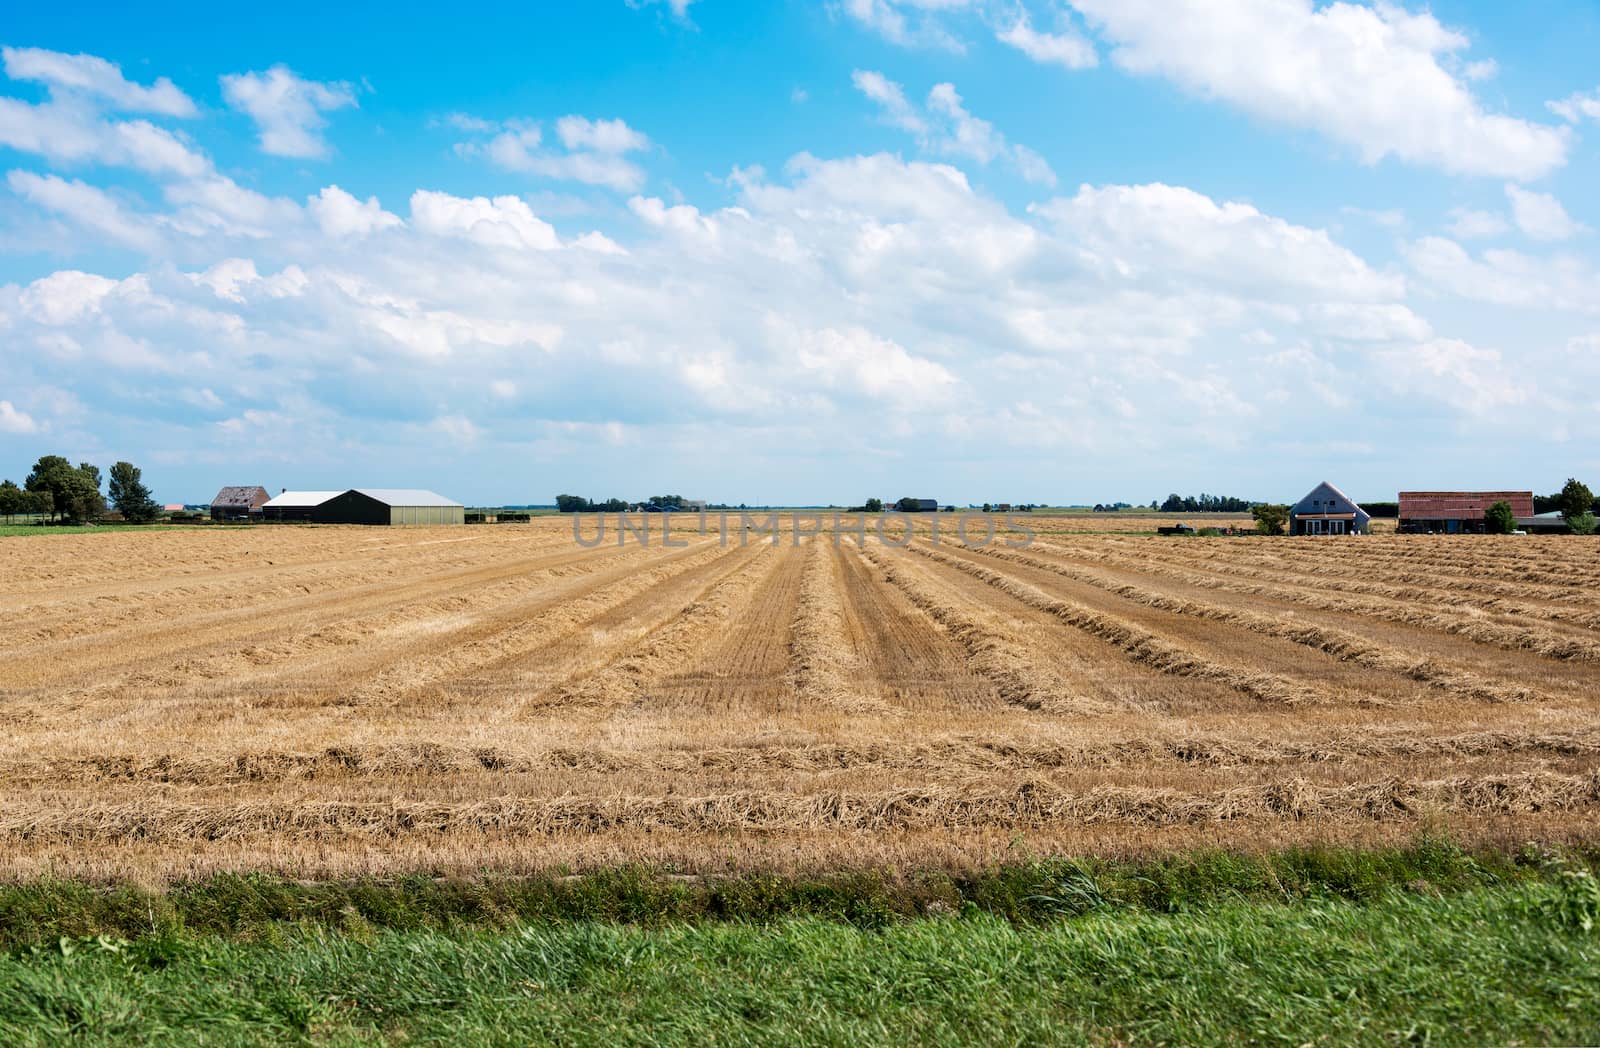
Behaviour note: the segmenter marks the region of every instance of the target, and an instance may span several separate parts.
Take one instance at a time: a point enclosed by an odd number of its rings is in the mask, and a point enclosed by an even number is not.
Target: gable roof
[[[430,491],[419,489],[350,489],[358,493],[381,503],[392,506],[458,507],[462,504]]]
[[[1399,516],[1404,519],[1477,520],[1496,502],[1507,501],[1511,506],[1516,517],[1531,517],[1533,513],[1533,496],[1531,491],[1514,491],[1456,492],[1424,491],[1424,492],[1399,492]]]
[[[1371,518],[1358,504],[1329,482],[1323,481],[1309,492],[1291,508],[1291,516],[1327,515],[1336,507],[1346,514],[1352,513],[1361,517]],[[1333,503],[1331,507],[1325,503]]]
[[[318,506],[340,495],[343,491],[285,491],[273,497],[262,508],[301,508]]]
[[[263,486],[224,486],[211,502],[211,507],[236,507],[251,508],[266,501],[271,496]]]

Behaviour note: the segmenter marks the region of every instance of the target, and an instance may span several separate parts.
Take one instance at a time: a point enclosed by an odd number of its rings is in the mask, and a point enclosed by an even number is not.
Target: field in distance
[[[298,876],[585,869],[643,860],[688,872],[963,866],[1058,852],[1134,853],[1219,844],[1265,848],[1313,840],[1367,845],[1437,828],[1465,841],[1581,840],[1599,812],[1600,544],[1576,538],[1181,539],[1066,533],[1039,516],[1030,547],[962,545],[951,526],[935,545],[926,519],[907,549],[821,534],[795,546],[694,534],[690,518],[673,520],[675,544],[577,546],[568,519],[544,517],[527,524],[427,529],[252,527],[73,535],[0,542],[0,790],[0,875],[171,878],[262,868]]]

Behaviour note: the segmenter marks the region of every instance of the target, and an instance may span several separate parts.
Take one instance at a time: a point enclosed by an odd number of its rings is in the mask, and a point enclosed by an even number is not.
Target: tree
[[[8,522],[17,514],[25,511],[29,502],[27,494],[12,481],[8,479],[0,483],[0,513],[6,517]]]
[[[1491,505],[1485,513],[1484,522],[1486,534],[1494,534],[1507,535],[1516,530],[1516,520],[1514,510],[1508,502],[1502,500]]]
[[[1591,489],[1574,478],[1569,478],[1558,496],[1560,512],[1570,525],[1573,519],[1583,514],[1593,512],[1595,500]]]
[[[563,513],[582,512],[588,511],[591,507],[589,500],[583,497],[567,494],[557,494],[556,499],[556,504],[559,512]]]
[[[145,523],[156,519],[161,508],[151,497],[149,489],[141,482],[142,471],[127,461],[119,461],[111,468],[108,490],[112,503],[128,522]]]
[[[881,499],[877,498],[870,498],[865,501],[864,507],[864,511],[870,513],[879,513],[883,512],[883,503]]]
[[[97,467],[86,462],[75,468],[64,457],[49,455],[40,458],[23,485],[29,491],[49,493],[51,508],[49,512],[66,520],[78,522],[94,519],[104,512],[104,501],[100,494],[100,473]]]
[[[1260,504],[1251,508],[1251,512],[1256,522],[1258,533],[1270,535],[1281,535],[1287,522],[1289,514],[1289,507],[1278,504]]]
[[[1591,511],[1582,513],[1573,517],[1566,518],[1567,524],[1575,534],[1585,536],[1595,534],[1597,527],[1596,515]]]

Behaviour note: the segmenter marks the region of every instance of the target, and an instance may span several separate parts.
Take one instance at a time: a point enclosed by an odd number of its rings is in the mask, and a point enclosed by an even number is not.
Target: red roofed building
[[[1533,495],[1531,491],[1454,492],[1428,491],[1424,492],[1400,492],[1399,497],[1399,523],[1402,530],[1429,533],[1484,533],[1484,515],[1496,502],[1507,501],[1519,523],[1534,517]]]

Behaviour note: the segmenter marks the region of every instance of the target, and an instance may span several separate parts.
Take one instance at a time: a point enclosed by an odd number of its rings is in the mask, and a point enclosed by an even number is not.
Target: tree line
[[[567,494],[556,495],[556,505],[559,512],[565,513],[588,512],[626,512],[635,504],[618,498],[610,498],[603,500],[592,500],[584,497]],[[655,495],[638,504],[643,508],[654,510],[681,510],[686,499],[679,495]]]
[[[1152,508],[1167,513],[1225,512],[1238,513],[1250,510],[1255,503],[1249,500],[1228,496],[1212,495],[1203,493],[1198,496],[1182,496],[1172,493],[1157,507],[1153,499]]]
[[[20,487],[10,478],[0,482],[0,512],[8,521],[20,514],[42,515],[53,522],[80,524],[97,520],[107,512],[107,499],[127,522],[142,523],[156,520],[162,510],[142,480],[142,470],[127,461],[119,461],[110,468],[106,496],[101,493],[102,475],[98,466],[85,462],[73,466],[67,458],[57,455],[46,455],[39,459]]]

